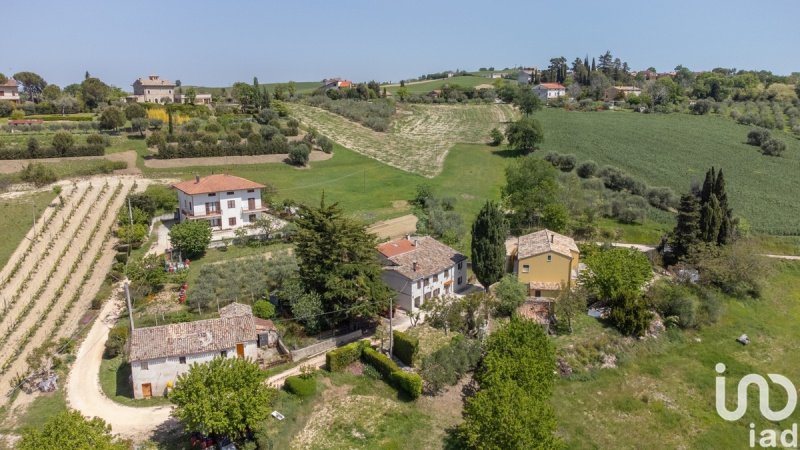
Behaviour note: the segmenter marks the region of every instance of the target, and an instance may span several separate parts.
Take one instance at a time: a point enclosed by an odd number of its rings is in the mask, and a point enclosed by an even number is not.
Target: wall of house
[[[514,270],[520,282],[524,283],[535,282],[552,282],[565,283],[569,284],[571,279],[572,259],[555,252],[548,252],[542,254],[518,260],[515,265]],[[524,265],[529,265],[529,272],[524,272]],[[550,261],[546,260],[548,256],[552,257]]]
[[[20,100],[18,89],[15,85],[14,87],[10,86],[0,86],[0,100],[8,101],[18,103]]]
[[[160,86],[144,86],[137,82],[133,86],[134,95],[143,96],[144,102],[161,103],[161,98],[167,97],[171,100],[173,99],[174,91],[174,87]]]
[[[142,369],[142,361],[131,362],[131,376],[134,398],[139,399],[144,399],[142,385],[150,383],[153,396],[165,396],[168,382],[172,382],[173,386],[178,376],[188,371],[191,365],[207,363],[216,357],[221,356],[220,352],[215,351],[190,355],[186,355],[186,363],[181,365],[179,357],[158,358],[146,361],[147,369]],[[256,340],[245,342],[244,357],[254,360],[257,358],[257,349]],[[237,357],[236,348],[226,349],[228,359]]]
[[[384,270],[382,273],[382,279],[395,293],[394,301],[400,309],[411,312],[412,308],[411,292],[412,281],[395,271],[391,270]]]
[[[220,226],[214,228],[222,230],[239,228],[251,223],[251,214],[257,220],[263,212],[257,210],[262,208],[260,189],[253,189],[251,193],[246,190],[240,190],[214,193],[217,195],[204,194],[190,195],[178,191],[180,215],[180,222],[188,218],[186,213],[195,216],[204,216],[208,214],[206,210],[206,203],[218,202],[220,215],[215,217],[220,219]],[[250,198],[255,200],[255,211],[248,210]],[[230,223],[231,218],[235,219],[235,225]],[[229,201],[233,201],[233,207],[229,207]]]
[[[417,307],[423,305],[426,299],[455,293],[465,288],[467,283],[467,260],[460,262],[461,269],[457,264],[437,274],[424,278],[416,280],[412,283],[411,295],[412,303],[415,311]]]

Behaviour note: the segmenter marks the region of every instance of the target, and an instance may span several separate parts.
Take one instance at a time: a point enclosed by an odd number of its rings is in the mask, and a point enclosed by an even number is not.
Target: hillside
[[[444,79],[440,79],[423,81],[406,82],[405,86],[411,94],[424,94],[436,89],[440,89],[445,84],[457,84],[464,87],[474,87],[483,84],[487,84],[491,85],[494,80],[483,76],[470,76],[461,76]],[[400,86],[399,84],[392,84],[390,85],[385,85],[388,92],[392,93],[396,93]]]
[[[552,151],[575,154],[579,162],[590,159],[601,165],[613,165],[626,171],[653,186],[668,186],[679,192],[688,191],[692,180],[702,181],[706,168],[713,166],[723,169],[732,206],[736,214],[745,217],[755,231],[773,234],[800,234],[800,224],[797,220],[797,212],[800,208],[800,197],[786,194],[800,191],[800,141],[789,136],[774,133],[787,143],[786,153],[780,158],[763,156],[757,148],[746,144],[746,136],[751,127],[740,125],[720,116],[697,116],[682,114],[656,114],[650,115],[622,112],[600,112],[596,113],[570,112],[558,109],[547,109],[536,114],[545,129],[545,142],[541,145],[543,154]]]
[[[298,93],[303,94],[309,94],[313,92],[322,85],[322,81],[303,81],[301,82],[296,82],[296,88]],[[196,86],[184,85],[182,87],[184,91],[193,86],[198,93],[209,93],[213,95],[219,95],[224,88],[229,94],[232,86],[218,87]],[[261,83],[260,86],[265,86],[271,93],[274,89],[274,87],[280,84],[286,85],[287,81],[282,83]],[[241,80],[245,82],[250,82],[253,80]]]

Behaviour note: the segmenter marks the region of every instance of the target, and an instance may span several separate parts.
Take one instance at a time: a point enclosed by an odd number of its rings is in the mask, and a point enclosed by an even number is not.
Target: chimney
[[[554,234],[551,233],[550,238],[550,242],[553,243],[554,241]]]
[[[196,184],[199,183],[200,179],[199,175],[196,175]]]
[[[417,271],[417,261],[413,261],[412,264],[412,271],[415,272]]]

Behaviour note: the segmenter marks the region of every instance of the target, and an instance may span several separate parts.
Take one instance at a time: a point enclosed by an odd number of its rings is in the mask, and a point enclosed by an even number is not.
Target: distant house
[[[427,93],[427,96],[431,98],[437,98],[441,97],[442,93],[442,90],[438,89],[436,89]]]
[[[134,398],[139,399],[165,395],[169,387],[173,386],[179,375],[188,371],[191,365],[207,363],[216,357],[231,358],[235,357],[256,360],[258,356],[258,339],[259,333],[250,306],[233,303],[220,311],[220,318],[134,329],[131,333],[129,359],[131,367],[131,376]]]
[[[529,67],[527,68],[523,68],[519,71],[518,76],[518,82],[522,84],[533,84],[537,77],[539,72],[537,68],[533,67]]]
[[[224,174],[216,174],[174,184],[172,187],[178,191],[179,210],[179,222],[190,220],[207,220],[212,229],[222,230],[239,228],[254,222],[268,209],[262,205],[261,192],[266,186],[240,177]]]
[[[340,89],[351,88],[353,84],[352,81],[338,78],[333,78],[331,79],[327,79],[323,81],[323,88],[325,91],[333,89]]]
[[[635,96],[639,96],[642,92],[641,88],[634,86],[614,86],[605,90],[605,101],[611,101],[619,99],[620,97],[625,98],[632,95]]]
[[[5,82],[0,84],[0,101],[8,101],[14,103],[20,103],[20,99],[17,81],[12,78],[8,78]]]
[[[446,296],[461,290],[467,286],[467,257],[446,245],[429,236],[419,237],[408,236],[381,244],[377,247],[383,267],[383,279],[396,293],[396,305],[409,312],[414,312],[427,300],[434,297]]]
[[[157,75],[151,75],[146,78],[139,78],[133,84],[133,95],[126,98],[129,102],[169,103],[173,101],[175,84],[170,81],[161,78]]]
[[[518,277],[519,281],[527,285],[531,297],[556,297],[563,285],[569,288],[578,274],[580,251],[572,238],[545,229],[518,237],[516,244],[511,246],[510,256],[513,273]]]
[[[533,91],[541,100],[546,102],[566,95],[566,87],[558,83],[541,83],[533,86]]]
[[[194,100],[193,104],[198,105],[210,105],[212,102],[212,94],[196,94]],[[174,102],[181,104],[186,104],[190,103],[190,97],[185,94],[174,94]]]
[[[489,78],[494,79],[498,79],[503,78],[504,74],[500,72],[494,72],[490,74]]]

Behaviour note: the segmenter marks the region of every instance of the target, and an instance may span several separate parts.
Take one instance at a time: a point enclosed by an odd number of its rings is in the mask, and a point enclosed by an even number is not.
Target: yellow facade
[[[543,253],[516,261],[516,271],[519,281],[526,284],[533,282],[538,283],[556,283],[571,286],[571,280],[573,271],[577,271],[579,260],[579,253],[571,251],[571,257],[552,251]],[[554,297],[558,295],[558,291],[546,290],[542,290],[540,295]]]

